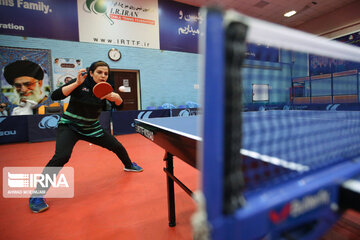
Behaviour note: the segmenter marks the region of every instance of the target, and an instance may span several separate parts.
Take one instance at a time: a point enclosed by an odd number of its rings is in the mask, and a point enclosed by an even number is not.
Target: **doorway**
[[[110,74],[111,83],[114,87],[114,91],[119,94],[123,100],[122,107],[115,109],[119,111],[135,110],[139,110],[141,105],[140,91],[139,86],[140,86],[139,81],[139,70],[129,70],[111,69]],[[119,89],[120,86],[126,86],[126,92],[120,92]]]

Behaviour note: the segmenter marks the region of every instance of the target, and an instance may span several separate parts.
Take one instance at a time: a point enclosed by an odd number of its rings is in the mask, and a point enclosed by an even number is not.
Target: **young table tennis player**
[[[105,83],[108,79],[110,69],[107,63],[100,61],[92,63],[87,73],[85,69],[79,70],[77,78],[70,81],[66,84],[54,91],[51,96],[52,100],[61,100],[70,95],[69,106],[59,121],[56,140],[56,148],[54,156],[48,163],[44,169],[42,174],[54,174],[53,169],[48,167],[62,167],[68,162],[75,144],[79,140],[84,140],[102,147],[114,152],[123,163],[125,171],[134,172],[140,172],[144,170],[134,162],[131,161],[126,150],[120,142],[112,135],[104,131],[98,120],[101,112],[107,100],[119,106],[123,101],[119,94],[113,92],[111,87],[110,92],[101,88],[96,92],[94,86],[99,83]],[[49,208],[43,197],[46,194],[33,194],[29,200],[30,209],[34,212],[41,212]],[[46,193],[48,189],[37,185],[36,192]],[[107,84],[98,84],[102,86]]]

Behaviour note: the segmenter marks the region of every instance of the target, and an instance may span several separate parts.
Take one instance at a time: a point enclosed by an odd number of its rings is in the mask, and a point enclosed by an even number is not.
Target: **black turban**
[[[32,77],[38,80],[42,80],[44,76],[44,73],[42,69],[38,64],[28,60],[19,60],[14,62],[7,65],[4,70],[4,76],[7,82],[12,85],[14,84],[14,79],[23,76],[27,76]]]

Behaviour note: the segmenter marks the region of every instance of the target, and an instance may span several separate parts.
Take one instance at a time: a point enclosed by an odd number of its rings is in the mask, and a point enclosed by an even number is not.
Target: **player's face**
[[[108,67],[104,66],[98,66],[92,73],[90,70],[90,74],[93,78],[96,83],[102,82],[106,82],[107,81],[109,72],[108,71]]]

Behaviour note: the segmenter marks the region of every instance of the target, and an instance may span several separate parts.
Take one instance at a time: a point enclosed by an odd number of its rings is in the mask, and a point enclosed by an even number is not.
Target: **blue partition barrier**
[[[0,144],[3,144],[17,142],[36,142],[51,141],[56,139],[56,131],[61,114],[47,114],[43,115],[32,115],[16,116],[0,117]],[[145,110],[123,111],[114,111],[116,112],[105,111],[101,113],[99,121],[105,131],[111,133],[110,124],[111,118],[113,122],[113,134],[116,135],[135,133],[134,124],[134,119],[140,119],[162,117],[170,117],[170,109],[159,109],[157,110]],[[199,110],[196,108],[187,108],[185,109],[172,109],[172,116],[188,116],[197,115]]]
[[[114,112],[112,113],[113,129],[113,134],[116,135],[135,133],[134,124],[134,119],[144,119],[148,118],[165,117],[169,117],[170,115],[170,110],[168,109],[162,109],[158,110],[144,110],[124,111]]]
[[[293,110],[316,110],[335,111],[360,111],[360,104],[358,103],[343,103],[339,104],[294,104],[290,106],[290,109]]]
[[[49,115],[38,115],[28,116],[28,132],[29,142],[38,142],[55,140],[56,136],[56,131],[60,117],[60,114],[51,114]]]
[[[334,111],[360,111],[360,104],[358,103],[348,103],[326,104],[262,104],[257,103],[253,104],[245,104],[243,107],[243,111],[247,112],[250,111],[258,111],[279,110],[313,110]]]
[[[110,120],[111,122],[111,112],[109,111],[105,111],[103,112],[102,112],[100,116],[99,121],[101,125],[106,132],[111,133]]]
[[[8,116],[6,117],[0,117],[0,144],[9,143],[21,142],[25,142],[28,141],[28,130],[27,123],[28,121],[27,116]]]
[[[29,142],[38,142],[56,140],[56,131],[58,124],[59,119],[60,121],[61,114],[49,114],[47,115],[34,115],[28,116],[28,134],[29,132],[28,138]],[[110,133],[110,115],[111,117],[110,111],[106,112],[105,111],[101,113],[99,120],[100,123],[104,129],[106,131]]]
[[[197,108],[186,108],[182,109],[172,109],[172,115],[173,117],[180,116],[191,116],[198,115],[199,113],[199,109]]]

